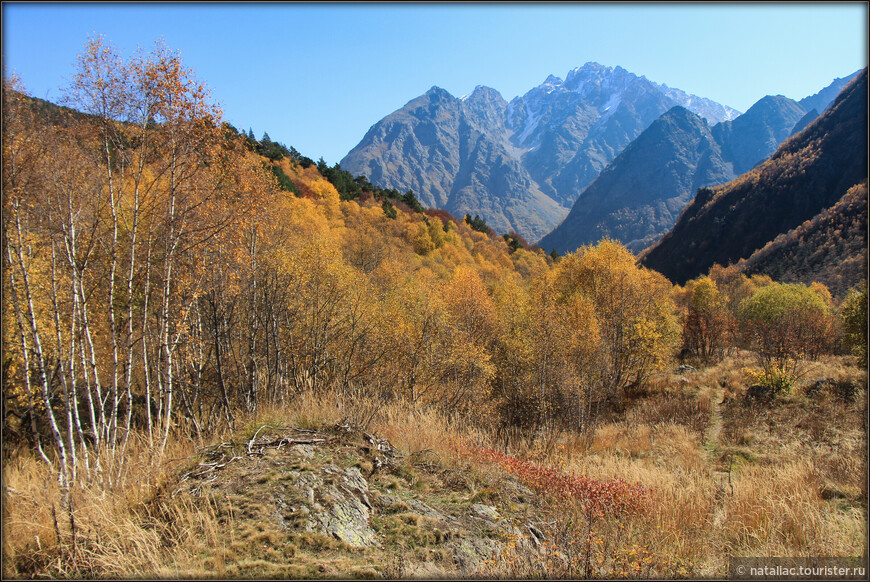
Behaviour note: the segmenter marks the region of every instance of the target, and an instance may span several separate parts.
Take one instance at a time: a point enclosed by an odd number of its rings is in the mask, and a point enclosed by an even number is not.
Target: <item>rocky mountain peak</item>
[[[674,106],[656,120],[615,158],[583,192],[564,221],[538,243],[546,250],[555,249],[562,253],[572,251],[583,244],[593,244],[605,236],[620,240],[633,252],[641,250],[674,225],[681,210],[690,201],[698,187],[721,183],[735,177],[727,165],[705,121],[685,107]]]
[[[441,101],[445,102],[454,100],[456,98],[446,90],[437,86],[433,86],[424,94],[433,102],[437,102]]]
[[[566,88],[581,95],[585,98],[602,98],[606,99],[616,92],[621,92],[640,78],[620,67],[607,67],[594,62],[590,62],[579,68],[574,69],[568,73],[564,84]]]
[[[740,112],[713,101],[647,79],[621,68],[590,62],[569,71],[564,79],[551,74],[539,85],[508,102],[494,89],[480,84],[461,99],[436,86],[384,119],[339,163],[351,173],[367,175],[373,183],[383,187],[414,190],[423,204],[445,209],[457,215],[478,214],[499,232],[514,230],[533,243],[555,227],[591,183],[635,139],[668,110],[673,123],[680,119],[692,140],[684,141],[665,135],[663,141],[674,153],[685,148],[699,148],[681,170],[692,178],[678,185],[681,194],[667,197],[667,213],[657,211],[656,224],[678,212],[684,191],[692,192],[696,181],[709,183],[730,178],[729,172],[741,172],[766,158],[789,133],[807,112],[785,97],[770,97],[742,120]],[[694,125],[703,119],[707,127],[702,131]]]
[[[542,85],[547,86],[552,86],[554,87],[563,85],[564,81],[559,77],[553,76],[555,75],[550,74],[547,78]]]
[[[794,103],[794,101],[782,95],[766,95],[754,104],[747,112],[747,114],[758,114],[770,112],[776,110],[784,104],[789,103]]]
[[[471,104],[478,103],[487,102],[506,103],[500,92],[490,87],[482,85],[477,85],[471,93],[462,100]]]

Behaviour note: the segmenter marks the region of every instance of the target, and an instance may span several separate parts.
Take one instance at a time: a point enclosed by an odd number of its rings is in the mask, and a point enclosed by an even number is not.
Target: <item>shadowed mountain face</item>
[[[713,128],[713,136],[722,148],[725,156],[732,162],[735,173],[739,175],[748,171],[767,158],[791,133],[793,128],[807,113],[797,102],[782,96],[766,96],[753,105],[747,112],[733,121],[720,123]]]
[[[734,177],[734,173],[723,157],[721,150],[704,120],[682,107],[675,107],[657,120],[621,153],[582,194],[563,223],[539,242],[546,249],[554,248],[562,252],[571,251],[581,245],[595,243],[603,237],[618,239],[634,252],[639,252],[670,228],[698,188],[723,183]]]
[[[589,63],[569,73],[564,81],[551,75],[543,84],[508,103],[493,89],[478,86],[468,97],[457,98],[436,87],[375,124],[353,150],[339,164],[354,175],[365,174],[373,184],[402,190],[413,189],[423,204],[445,209],[456,215],[479,214],[498,232],[514,230],[531,241],[537,241],[563,219],[581,191],[634,139],[656,119],[676,105],[683,105],[713,123],[736,118],[739,112],[706,99],[648,81],[625,70]]]
[[[644,265],[659,271],[678,284],[707,271],[715,263],[726,265],[748,257],[778,236],[798,227],[839,201],[851,188],[867,180],[867,72],[865,68],[842,92],[826,111],[802,131],[785,142],[770,159],[746,174],[714,190],[704,190],[688,205],[671,231],[640,257]]]

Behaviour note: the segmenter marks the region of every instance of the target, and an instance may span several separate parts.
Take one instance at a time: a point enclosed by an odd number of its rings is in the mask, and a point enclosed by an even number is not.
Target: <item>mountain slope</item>
[[[508,103],[495,90],[480,86],[468,97],[459,99],[436,87],[376,123],[340,163],[343,169],[367,176],[373,184],[401,190],[413,189],[423,204],[445,209],[455,214],[478,213],[497,231],[514,230],[534,242],[558,224],[581,191],[634,139],[658,117],[678,104],[707,117],[709,123],[733,119],[740,113],[706,99],[654,83],[620,68],[589,63],[569,72],[565,80],[551,75],[544,83]]]
[[[712,130],[715,138],[722,148],[725,156],[732,161],[735,174],[739,175],[748,171],[772,154],[777,148],[791,133],[796,124],[805,116],[806,112],[797,102],[782,96],[766,96],[758,101],[744,114],[732,121],[727,121],[716,125]]]
[[[434,86],[423,95],[409,102],[402,108],[380,121],[367,132],[360,145],[349,153],[340,163],[343,168],[357,174],[365,174],[375,185],[389,186],[400,190],[413,189],[423,204],[442,207],[446,204],[451,192],[453,179],[459,167],[459,131],[460,103],[446,91]],[[421,157],[425,156],[426,164],[414,169],[407,164],[405,158],[410,156]],[[372,155],[364,158],[358,154],[363,144]]]
[[[570,252],[582,245],[595,242],[603,236],[615,238],[638,253],[672,227],[682,208],[691,200],[697,187],[719,185],[750,169],[771,155],[786,138],[804,128],[818,116],[815,109],[805,115],[799,103],[781,96],[767,96],[758,101],[744,114],[733,120],[723,121],[710,128],[702,121],[691,124],[666,124],[671,130],[666,134],[659,132],[656,140],[642,134],[611,163],[620,165],[614,178],[608,167],[598,178],[608,173],[611,177],[601,182],[595,181],[578,199],[565,221],[538,243],[547,248],[554,248],[560,252]],[[706,151],[715,152],[706,177],[697,175],[700,152],[687,155],[686,145],[699,138],[699,131],[706,134]],[[658,210],[650,205],[651,198],[658,200]],[[635,153],[629,157],[623,157],[630,149]],[[634,190],[635,194],[627,194],[626,190]]]
[[[814,109],[822,113],[836,98],[843,89],[857,76],[862,72],[860,70],[842,78],[837,78],[829,85],[815,94],[804,98],[798,101],[798,104],[807,111]]]
[[[372,183],[402,190],[412,189],[424,205],[449,210],[453,215],[481,214],[490,226],[501,232],[516,230],[537,240],[566,214],[566,210],[541,192],[522,165],[502,123],[507,103],[496,90],[480,86],[467,99],[458,99],[442,89],[434,87],[373,126],[360,143],[340,163],[343,169],[367,176]]]
[[[555,249],[561,252],[571,251],[584,244],[595,243],[604,236],[620,240],[636,253],[644,248],[673,225],[680,213],[699,187],[723,183],[734,177],[704,120],[682,107],[675,107],[658,119],[623,151],[582,194],[565,220],[538,243],[546,249]]]
[[[842,92],[830,108],[800,133],[786,141],[768,161],[741,177],[712,191],[704,190],[688,205],[672,230],[640,257],[643,265],[661,272],[674,282],[681,283],[708,270],[715,262],[724,265],[747,257],[778,235],[798,226],[837,202],[849,188],[867,178],[867,72],[865,68]]]
[[[766,274],[778,281],[811,284],[814,280],[825,284],[833,294],[841,296],[867,276],[867,181],[853,187],[834,205],[798,227],[778,236],[746,260],[739,263],[741,270],[748,274]]]

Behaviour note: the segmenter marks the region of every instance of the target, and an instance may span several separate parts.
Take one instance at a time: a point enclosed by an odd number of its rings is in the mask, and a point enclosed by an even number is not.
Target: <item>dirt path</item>
[[[716,488],[716,497],[719,502],[713,518],[714,527],[719,528],[724,522],[726,514],[723,502],[725,495],[733,495],[733,488],[730,462],[724,458],[721,458],[722,448],[720,437],[723,424],[721,405],[724,394],[724,390],[718,387],[711,391],[711,415],[703,447],[708,452],[711,469],[711,478]]]
[[[711,460],[715,466],[720,446],[719,439],[723,422],[722,418],[721,403],[724,395],[724,391],[721,387],[711,391],[711,414],[710,423],[707,429],[704,447],[711,456]]]

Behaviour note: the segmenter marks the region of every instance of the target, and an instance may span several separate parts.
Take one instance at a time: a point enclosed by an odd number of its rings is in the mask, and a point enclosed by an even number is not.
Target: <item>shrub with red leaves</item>
[[[505,470],[517,476],[526,484],[542,494],[561,500],[579,503],[587,516],[591,518],[638,512],[646,507],[650,494],[649,489],[638,484],[632,484],[619,479],[604,481],[580,475],[566,474],[556,469],[548,468],[510,456],[491,448],[484,448],[473,446],[465,446],[466,450],[479,459],[496,464]]]

